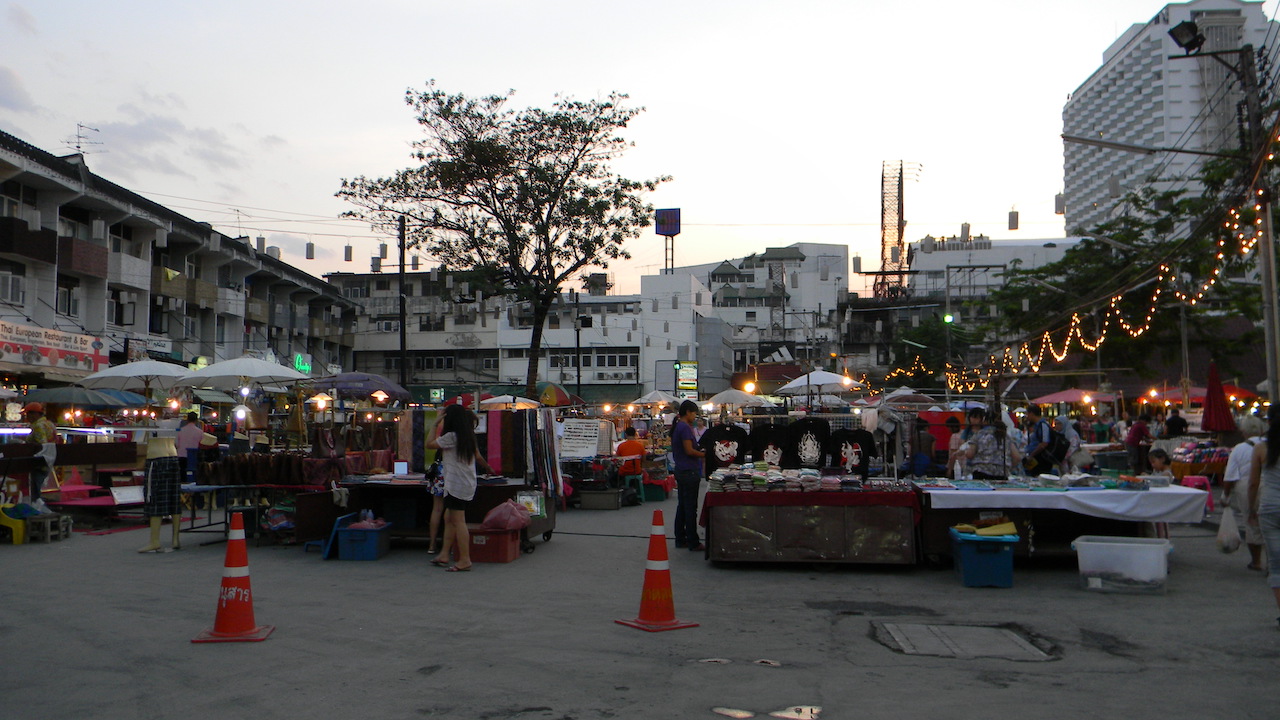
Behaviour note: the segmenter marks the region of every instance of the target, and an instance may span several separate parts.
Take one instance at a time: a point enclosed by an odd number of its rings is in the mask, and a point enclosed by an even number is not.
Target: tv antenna
[[[76,132],[73,138],[65,140],[70,149],[74,149],[77,154],[88,154],[84,146],[93,146],[102,145],[102,142],[89,140],[86,131],[91,131],[97,133],[101,130],[83,124],[78,122],[76,126]],[[102,150],[97,152],[105,153],[109,151]]]

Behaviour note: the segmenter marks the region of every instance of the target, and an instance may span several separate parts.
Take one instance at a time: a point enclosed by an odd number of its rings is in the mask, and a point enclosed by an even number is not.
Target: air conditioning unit
[[[569,371],[560,371],[560,379],[562,382],[567,381],[571,381],[576,379],[576,373]]]
[[[613,373],[612,374],[612,378],[616,380],[618,380],[623,379],[624,375],[624,373],[620,372],[615,372]]]

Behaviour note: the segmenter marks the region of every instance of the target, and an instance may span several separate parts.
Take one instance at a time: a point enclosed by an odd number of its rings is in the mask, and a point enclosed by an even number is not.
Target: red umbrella
[[[475,408],[474,393],[465,393],[449,399],[445,401],[444,405],[459,404],[466,408]],[[481,401],[495,397],[491,394],[482,392],[480,396]]]
[[[1211,432],[1228,432],[1236,430],[1236,426],[1232,413],[1225,396],[1216,363],[1210,363],[1205,396],[1204,410],[1201,425],[1203,430]]]

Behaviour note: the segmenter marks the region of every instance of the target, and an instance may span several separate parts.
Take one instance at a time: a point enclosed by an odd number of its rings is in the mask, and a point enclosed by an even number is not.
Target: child
[[[1173,473],[1170,466],[1170,460],[1169,456],[1165,450],[1159,448],[1151,449],[1148,455],[1148,459],[1152,469],[1151,475],[1173,478]]]

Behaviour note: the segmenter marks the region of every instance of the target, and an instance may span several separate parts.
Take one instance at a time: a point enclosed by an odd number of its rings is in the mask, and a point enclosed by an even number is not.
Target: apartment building
[[[319,375],[349,367],[352,359],[356,307],[334,287],[279,260],[279,249],[228,236],[92,173],[82,155],[56,156],[0,131],[0,354],[0,373],[11,381],[32,384],[73,381],[130,357],[148,356],[188,364],[210,363],[247,354],[276,359]]]
[[[1259,71],[1275,70],[1276,47],[1274,22],[1266,20],[1262,3],[1237,0],[1195,0],[1166,5],[1149,22],[1132,25],[1104,51],[1102,65],[1071,94],[1063,109],[1063,134],[1148,147],[1175,147],[1193,151],[1227,152],[1239,148],[1241,85],[1227,65],[1238,62],[1236,55],[1213,57],[1209,53],[1238,50],[1249,43],[1268,60],[1259,63]],[[1199,187],[1194,180],[1204,156],[1167,153],[1144,154],[1068,142],[1064,144],[1065,214],[1067,232],[1089,231],[1121,212],[1124,194],[1148,186],[1161,190]],[[1187,20],[1194,21],[1206,39],[1201,56],[1183,60],[1184,51],[1167,35],[1170,29]],[[1263,76],[1260,84],[1266,88],[1271,82]]]

